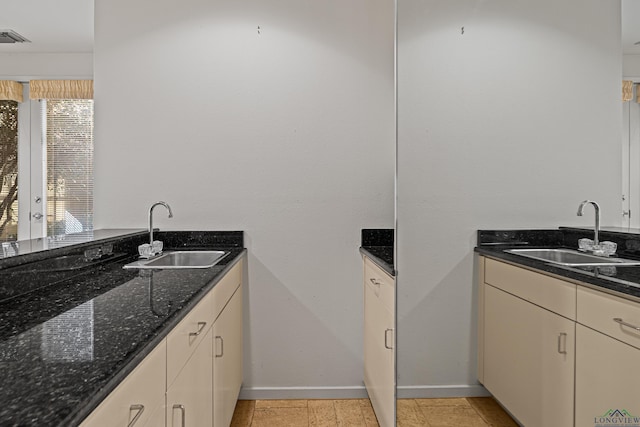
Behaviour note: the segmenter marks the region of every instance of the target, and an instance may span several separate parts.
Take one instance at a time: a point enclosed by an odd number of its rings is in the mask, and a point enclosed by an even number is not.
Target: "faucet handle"
[[[163,247],[163,243],[162,241],[154,240],[152,244],[152,254],[154,254],[154,255],[162,253]]]
[[[142,258],[147,259],[151,257],[153,255],[152,251],[152,247],[150,244],[146,243],[138,246],[138,251],[141,259]]]
[[[591,239],[586,238],[582,238],[578,240],[578,246],[580,251],[589,252],[587,251],[592,251],[594,246],[594,241]]]

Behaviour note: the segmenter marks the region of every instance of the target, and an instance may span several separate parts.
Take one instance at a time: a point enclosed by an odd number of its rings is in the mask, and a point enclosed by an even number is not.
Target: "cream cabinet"
[[[480,258],[482,275],[480,282],[481,307],[480,332],[480,381],[525,426],[573,426],[574,367],[575,359],[575,301],[576,285],[491,259]]]
[[[224,276],[214,288],[178,325],[167,337],[167,427],[202,426],[229,427],[243,379],[242,308],[242,262],[238,264]]]
[[[213,362],[213,368],[214,426],[230,426],[243,378],[243,346],[242,323],[242,288],[238,287],[229,302],[215,322],[213,326],[214,353]]]
[[[364,256],[364,382],[380,426],[385,427],[395,425],[395,353],[394,349],[395,313],[395,286],[393,278],[378,267],[368,258]]]
[[[81,427],[135,426],[135,427],[164,425],[164,404],[166,380],[165,370],[166,362],[166,343],[164,339],[118,386],[82,423]]]
[[[488,258],[479,257],[478,267],[479,289],[478,376],[481,383],[525,426],[555,426],[640,425],[640,371],[636,368],[640,360],[640,302],[602,292],[587,285],[575,284],[533,271]]]
[[[167,336],[99,406],[83,423],[81,427],[118,427],[123,426],[175,427],[200,426],[229,427],[243,378],[243,318],[242,277],[243,261],[237,263],[193,309],[171,330]]]
[[[185,364],[177,374],[174,381],[167,390],[166,397],[167,401],[166,410],[167,427],[208,426],[213,424],[213,413],[212,409],[213,393],[212,373],[213,366],[212,327],[201,333],[202,338],[192,353],[188,347],[183,350],[190,353]]]
[[[171,386],[197,347],[202,343],[205,338],[207,331],[212,327],[214,318],[213,305],[213,296],[216,291],[215,287],[211,292],[206,295],[178,324],[167,336],[167,388]]]
[[[484,376],[484,386],[521,422],[527,426],[573,426],[574,334],[575,326],[574,322],[494,287],[488,286],[485,290]]]
[[[607,417],[618,423],[627,416],[630,420],[625,425],[640,425],[640,371],[638,367],[640,360],[640,304],[590,289],[578,289],[577,307],[578,311],[578,324],[576,334],[576,387],[575,406],[576,426],[585,426],[605,424]]]

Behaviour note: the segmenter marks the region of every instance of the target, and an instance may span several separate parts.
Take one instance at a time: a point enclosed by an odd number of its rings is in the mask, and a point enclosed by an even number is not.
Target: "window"
[[[17,172],[18,174],[18,102],[10,100],[0,100],[0,242],[13,241],[17,239],[18,210]]]
[[[93,230],[93,80],[32,80],[27,83],[0,79],[0,240],[4,254],[7,242],[88,231]]]
[[[47,235],[52,236],[93,230],[93,100],[81,99],[57,99],[55,100],[41,100],[42,104],[46,141],[46,182],[46,197]]]

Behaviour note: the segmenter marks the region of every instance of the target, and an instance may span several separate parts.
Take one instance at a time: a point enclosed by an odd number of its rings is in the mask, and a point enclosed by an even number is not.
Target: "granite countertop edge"
[[[107,381],[103,387],[87,401],[81,403],[78,407],[78,411],[72,414],[64,420],[64,425],[78,425],[97,408],[106,397],[117,388],[120,383],[160,344],[180,321],[185,318],[188,314],[215,286],[236,264],[246,257],[247,252],[247,248],[242,248],[216,275],[213,279],[207,282],[189,301],[183,308],[177,311],[174,315],[167,319],[163,326],[157,330],[155,336],[146,342],[117,373]]]
[[[50,248],[39,247],[46,238],[42,238],[13,242],[21,247],[16,254],[8,255],[0,254],[0,268],[9,267],[15,265],[53,257],[76,251],[80,249],[94,247],[98,245],[122,240],[131,237],[148,235],[148,231],[141,229],[102,229],[94,231],[90,238],[84,235],[87,233],[70,234],[58,236],[59,240],[55,238],[48,238],[52,239]],[[6,242],[7,246],[11,247],[11,242]],[[154,231],[160,232],[159,228]]]
[[[387,246],[361,246],[359,250],[361,254],[366,256],[372,260],[376,265],[382,269],[391,276],[395,278],[395,269],[393,263],[393,247]]]

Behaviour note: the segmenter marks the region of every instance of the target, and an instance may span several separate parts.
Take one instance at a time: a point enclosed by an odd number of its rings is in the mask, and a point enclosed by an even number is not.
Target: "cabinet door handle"
[[[384,344],[386,349],[393,349],[393,347],[388,345],[388,332],[392,332],[394,330],[390,328],[388,329],[386,329],[384,333]]]
[[[189,333],[189,336],[198,336],[201,334],[207,323],[208,322],[198,322],[198,327],[199,327],[197,332],[193,332]]]
[[[563,354],[567,354],[566,343],[567,334],[565,333],[560,333],[558,337],[558,353]]]
[[[220,354],[217,354],[217,346],[216,348],[216,352],[215,356],[216,358],[223,357],[224,353],[224,344],[223,337],[219,336],[215,336],[216,340],[220,339]]]
[[[174,404],[172,408],[173,410],[178,409],[182,410],[181,411],[181,427],[185,427],[185,424],[186,410],[183,404]]]
[[[620,324],[621,325],[628,327],[637,331],[640,331],[640,327],[637,326],[624,321],[620,318],[613,318],[613,321]]]
[[[377,281],[375,278],[370,278],[371,283],[375,285],[376,286],[381,286],[382,283]]]
[[[138,420],[141,416],[144,411],[144,405],[140,404],[134,404],[130,406],[130,411],[137,411],[136,415],[134,417],[129,423],[126,427],[132,427]]]

